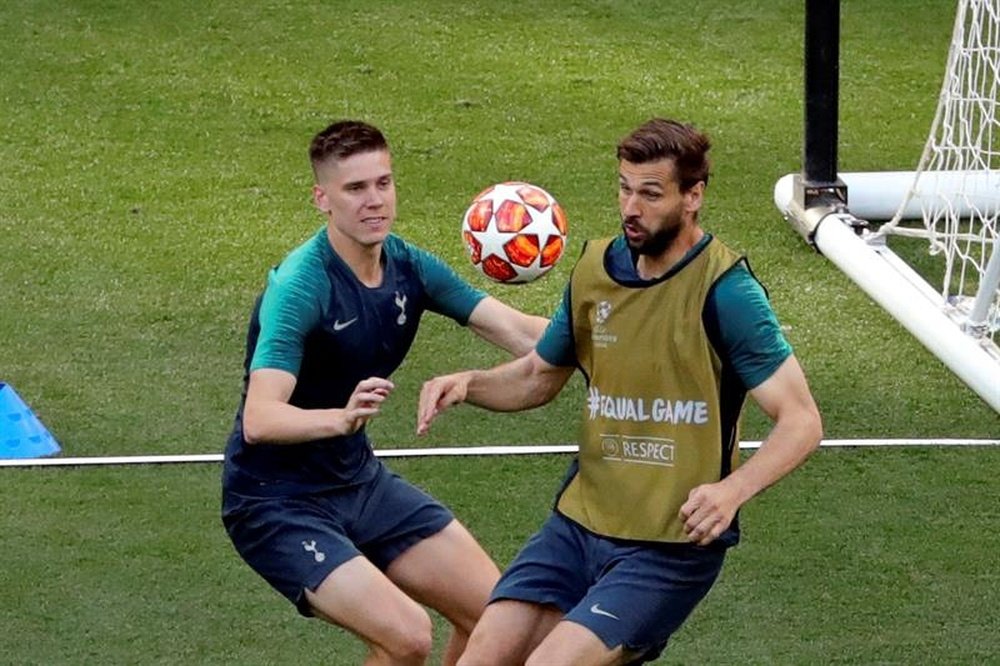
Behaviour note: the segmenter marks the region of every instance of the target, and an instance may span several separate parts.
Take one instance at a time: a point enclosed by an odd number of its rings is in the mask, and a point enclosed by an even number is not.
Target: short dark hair
[[[617,148],[617,159],[639,164],[664,159],[673,159],[681,191],[686,191],[700,181],[708,183],[710,164],[707,154],[711,146],[708,136],[698,130],[691,125],[661,118],[653,118],[636,129],[620,141]]]
[[[314,171],[322,164],[332,160],[341,160],[356,154],[384,150],[388,150],[388,144],[384,136],[379,129],[369,124],[359,121],[347,120],[335,122],[317,134],[310,143],[309,154]]]

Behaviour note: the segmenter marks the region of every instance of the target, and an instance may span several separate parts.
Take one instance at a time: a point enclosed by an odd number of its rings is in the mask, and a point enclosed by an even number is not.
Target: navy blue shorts
[[[314,591],[335,568],[358,555],[363,555],[381,570],[385,570],[393,560],[414,544],[439,532],[453,520],[452,512],[431,497],[386,468],[382,466],[376,477],[366,484],[305,496],[273,498],[242,498],[226,504],[235,508],[223,512],[223,523],[238,553],[258,574],[295,605],[304,616],[312,615],[304,590]]]
[[[530,539],[505,572],[492,593],[490,601],[508,599],[555,606],[565,614],[563,618],[588,628],[609,648],[621,647],[640,656],[636,663],[653,660],[662,652],[668,640],[708,592],[720,572],[726,552],[724,548],[706,548],[685,544],[659,544],[628,542],[595,535],[557,513],[553,513],[539,531]]]

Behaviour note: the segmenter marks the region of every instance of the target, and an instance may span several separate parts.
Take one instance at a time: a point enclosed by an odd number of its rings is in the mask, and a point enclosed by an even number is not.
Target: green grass
[[[772,184],[801,164],[803,3],[793,0],[680,2],[592,0],[234,3],[14,0],[0,10],[0,380],[13,385],[72,456],[220,452],[239,396],[246,319],[267,269],[322,222],[309,204],[306,147],[313,133],[335,117],[362,117],[383,127],[393,146],[400,199],[399,232],[445,256],[464,276],[519,307],[546,315],[554,308],[583,240],[616,231],[614,143],[652,114],[691,120],[714,137],[714,171],[703,219],[707,228],[749,255],[809,376],[830,437],[997,437],[1000,418],[781,220],[772,203]],[[800,473],[746,508],[747,543],[734,553],[721,583],[676,639],[663,663],[980,663],[1000,651],[988,622],[998,604],[996,574],[986,564],[996,551],[992,449],[822,452]],[[2,471],[4,554],[0,567],[1,663],[199,663],[358,662],[361,647],[341,632],[300,620],[235,557],[217,521],[218,468],[202,467]],[[840,165],[843,172],[915,167],[932,119],[953,20],[953,2],[885,0],[845,0],[842,9]],[[433,374],[501,359],[450,323],[428,317],[411,355],[394,377],[400,389],[370,431],[380,447],[572,442],[582,386],[578,378],[552,405],[514,418],[460,407],[422,441],[413,436],[418,385]],[[505,289],[483,283],[462,256],[458,225],[469,199],[486,185],[513,177],[539,183],[559,198],[571,220],[568,256],[547,279]],[[499,561],[505,562],[544,514],[567,460],[555,458],[399,462],[398,467],[450,503]],[[751,406],[746,415],[744,438],[762,438],[768,422]]]
[[[744,543],[731,552],[719,583],[671,643],[660,664],[989,664],[1000,647],[994,624],[1000,593],[995,557],[1000,545],[994,469],[1000,464],[1000,449],[920,449],[833,449],[820,451],[803,469],[744,508]],[[5,470],[0,526],[5,535],[0,618],[5,634],[3,663],[30,664],[119,663],[178,664],[360,663],[361,643],[320,622],[300,620],[290,605],[259,581],[232,550],[218,521],[217,465],[153,467]],[[569,457],[551,456],[394,460],[389,464],[448,503],[491,550],[498,562],[505,565],[543,518]],[[436,645],[440,649],[445,628],[438,620]]]

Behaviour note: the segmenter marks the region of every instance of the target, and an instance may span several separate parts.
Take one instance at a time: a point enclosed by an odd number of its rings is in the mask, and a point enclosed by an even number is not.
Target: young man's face
[[[361,245],[372,245],[382,242],[390,231],[396,216],[396,196],[389,152],[382,150],[354,154],[344,159],[331,161],[320,166],[317,171],[317,182],[312,189],[316,207],[328,215],[336,231]]]
[[[674,159],[668,158],[639,164],[619,160],[619,203],[623,231],[630,247],[641,255],[659,256],[668,249],[685,225],[694,223],[701,203],[704,184],[700,182],[685,192],[681,192],[675,172]]]

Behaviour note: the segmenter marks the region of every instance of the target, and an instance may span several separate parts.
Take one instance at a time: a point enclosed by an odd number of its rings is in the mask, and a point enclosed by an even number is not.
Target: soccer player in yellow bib
[[[533,353],[489,370],[472,370],[431,379],[422,388],[416,429],[423,434],[442,409],[464,402],[499,411],[519,411],[549,402],[578,367],[587,380],[577,454],[550,517],[515,558],[495,588],[459,662],[460,666],[487,664],[573,665],[640,663],[653,660],[715,582],[727,550],[739,540],[738,510],[743,504],[799,466],[821,442],[821,419],[801,368],[783,334],[762,288],[745,259],[700,227],[699,214],[709,176],[709,138],[690,125],[656,117],[634,130],[618,144],[621,235],[586,244],[555,315]],[[748,392],[774,423],[760,450],[739,466],[739,416]]]

